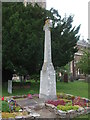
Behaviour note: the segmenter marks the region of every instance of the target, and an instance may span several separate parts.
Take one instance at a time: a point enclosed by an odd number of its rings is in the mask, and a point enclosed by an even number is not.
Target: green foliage
[[[2,53],[3,65],[3,69],[8,70],[15,72],[20,75],[32,74],[39,73],[40,70],[43,63],[44,43],[44,33],[43,28],[45,20],[47,16],[51,19],[53,20],[52,37],[52,54],[53,62],[55,67],[60,66],[58,67],[64,66],[74,58],[74,53],[77,52],[76,44],[79,39],[79,35],[77,35],[79,31],[80,26],[76,27],[73,28],[72,25],[73,20],[73,16],[68,16],[70,17],[61,19],[61,17],[58,12],[58,11],[52,8],[51,10],[46,10],[40,7],[36,4],[33,8],[33,6],[29,4],[26,8],[23,4],[24,3],[3,3],[2,6],[2,20],[3,18],[2,25],[2,37],[3,41],[2,42],[3,46]]]
[[[72,104],[72,102],[69,102],[65,105],[67,106],[71,106]]]
[[[8,69],[15,70],[17,74],[18,73],[22,75],[29,74],[35,72],[39,68],[43,57],[41,49],[44,49],[42,48],[43,42],[42,44],[44,35],[42,31],[43,26],[44,24],[45,14],[46,14],[44,9],[42,9],[36,5],[37,6],[33,7],[30,5],[29,5],[26,7],[24,7],[23,3],[13,3],[3,3],[3,23],[2,22],[3,28],[3,64],[3,68]],[[7,15],[8,13],[8,17]],[[35,12],[36,11],[38,12]]]
[[[5,101],[2,101],[2,110],[0,107],[0,111],[5,112],[11,112],[11,109],[9,106],[9,103]],[[15,106],[15,103],[14,105],[12,101],[10,104],[11,105],[13,106],[13,111],[12,109],[13,113],[15,111],[16,112],[20,112],[18,111],[22,108],[19,106]]]
[[[78,110],[79,106],[66,106],[58,105],[57,108],[59,110],[65,111],[72,110]]]
[[[36,74],[33,75],[32,76],[31,74],[30,79],[39,80],[40,79],[40,75]]]
[[[10,112],[9,106],[8,102],[4,101],[2,101],[2,112]]]
[[[64,65],[66,66],[57,67],[56,70],[57,74],[59,74],[61,72],[63,75],[65,73],[70,74],[70,65],[68,64]]]
[[[55,26],[52,30],[52,48],[53,62],[56,68],[57,66],[59,67],[64,66],[69,62],[74,59],[74,53],[78,51],[77,50],[76,44],[79,39],[79,36],[77,34],[80,28],[80,26],[78,26],[75,30],[75,26],[74,28],[72,28],[72,24],[73,18],[74,17],[70,16],[65,20],[64,20],[65,18],[59,21],[59,22],[56,27]]]
[[[20,108],[21,110],[20,106],[16,106],[15,108],[15,112],[19,112]]]
[[[84,74],[90,74],[90,53],[89,48],[88,50],[84,50],[83,53],[83,55],[80,60],[77,64],[77,67],[81,70],[83,70]]]

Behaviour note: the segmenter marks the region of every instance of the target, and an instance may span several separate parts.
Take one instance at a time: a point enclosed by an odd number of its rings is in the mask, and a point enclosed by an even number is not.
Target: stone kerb
[[[81,115],[85,115],[90,113],[90,106],[88,107],[84,107],[86,108],[81,107],[77,110],[70,110],[66,111],[58,110],[56,106],[55,108],[55,106],[51,104],[45,103],[45,106],[49,109],[51,110],[49,111],[54,111],[55,113],[56,114],[60,116],[60,118],[73,118],[77,117]],[[86,98],[81,98],[87,100],[89,103],[90,101],[90,100]],[[68,94],[65,95],[72,96],[74,95]],[[76,97],[77,97],[77,96],[76,95]]]
[[[82,115],[89,114],[90,112],[90,107],[80,108],[77,110],[69,110],[66,112],[67,111],[57,110],[57,109],[54,105],[48,104],[47,103],[45,104],[48,109],[50,109],[50,111],[54,111],[56,114],[60,116],[60,118],[72,118]]]

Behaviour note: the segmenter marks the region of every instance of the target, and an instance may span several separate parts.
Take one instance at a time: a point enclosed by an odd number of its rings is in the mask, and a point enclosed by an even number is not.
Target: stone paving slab
[[[60,116],[58,116],[53,112],[48,109],[44,108],[43,109],[36,111],[39,115],[40,113],[40,117],[38,118],[58,118]]]
[[[16,100],[17,104],[18,104],[24,108],[26,108],[28,112],[35,113],[39,114],[41,116],[37,116],[37,118],[57,118],[61,117],[57,115],[52,111],[50,111],[50,110],[46,108],[44,102],[45,104],[45,101],[41,99],[32,99],[26,98],[22,100],[20,99],[21,100],[17,99]]]
[[[34,100],[26,98],[23,100],[15,100],[18,102],[16,103],[23,107],[29,106],[33,106],[33,105],[37,104]]]

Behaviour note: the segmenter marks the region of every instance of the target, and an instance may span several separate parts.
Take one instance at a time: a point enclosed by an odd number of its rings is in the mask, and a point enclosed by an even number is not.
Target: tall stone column
[[[52,24],[49,19],[45,21],[44,29],[45,33],[45,37],[44,50],[44,61],[41,72],[40,73],[40,91],[39,98],[42,98],[46,100],[52,99],[56,99],[56,76],[54,68],[52,63],[51,54],[51,32],[50,28],[52,27]]]

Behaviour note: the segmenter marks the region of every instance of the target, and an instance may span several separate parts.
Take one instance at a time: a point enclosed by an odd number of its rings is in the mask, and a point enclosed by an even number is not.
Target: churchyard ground
[[[85,97],[88,98],[88,87],[90,83],[86,83],[85,81],[77,81],[65,83],[64,82],[60,82],[58,81],[56,85],[56,88],[57,92],[71,94],[77,96]],[[30,94],[28,93],[32,94],[39,93],[39,86],[40,82],[39,81],[37,82],[33,81],[35,80],[30,80],[29,82],[29,80],[25,82],[30,83],[30,88],[23,88],[25,89],[21,88],[13,89],[13,93],[12,94],[8,94],[7,89],[7,84],[4,84],[2,87],[2,96],[7,96],[12,95],[10,96],[17,95]],[[16,84],[19,85],[17,84],[21,84],[17,82]]]
[[[66,83],[58,81],[56,85],[57,94],[58,93],[64,93],[71,94],[77,96],[88,98],[88,87],[90,83],[88,84],[87,82],[83,81],[78,81],[70,82]],[[13,89],[13,93],[12,94],[8,94],[7,89],[7,84],[4,84],[2,87],[2,96],[10,96],[21,95],[34,94],[38,93],[37,94],[39,93],[39,88],[40,82],[38,82],[40,81],[36,82],[33,80],[28,81],[30,80],[26,81],[26,83],[30,85],[30,88],[26,88],[22,89],[24,88],[19,88]],[[88,118],[88,115],[83,115],[85,116],[81,116],[78,118]],[[19,82],[15,83],[17,84],[17,86],[21,83]],[[15,84],[14,82],[13,84]]]

